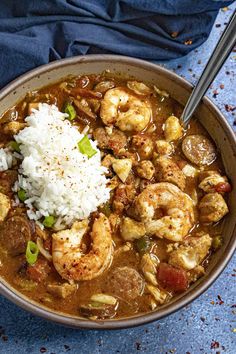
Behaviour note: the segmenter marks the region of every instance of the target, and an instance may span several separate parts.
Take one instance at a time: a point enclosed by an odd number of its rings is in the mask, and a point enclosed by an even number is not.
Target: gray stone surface
[[[52,353],[107,354],[120,353],[124,354],[143,353],[155,354],[170,353],[186,354],[213,353],[223,353],[232,354],[236,353],[236,325],[235,320],[236,316],[236,257],[235,255],[223,273],[209,290],[187,307],[169,317],[154,323],[133,329],[114,331],[94,331],[74,330],[62,327],[35,317],[12,304],[0,296],[0,353],[11,354],[17,352],[21,354],[28,353]],[[204,45],[184,58],[161,64],[179,73],[192,83],[196,82],[232,12],[236,7],[234,3],[227,11],[221,11],[217,19],[210,37]],[[210,89],[208,95],[222,111],[233,126],[236,115],[236,111],[230,111],[227,105],[236,106],[236,52],[233,52]],[[218,299],[219,294],[223,302]]]

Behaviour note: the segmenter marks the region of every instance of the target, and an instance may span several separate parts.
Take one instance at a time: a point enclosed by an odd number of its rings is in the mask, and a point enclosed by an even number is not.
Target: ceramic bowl
[[[26,93],[56,82],[70,74],[74,75],[100,73],[106,70],[116,73],[120,73],[135,77],[140,80],[155,84],[161,89],[168,91],[172,97],[184,106],[192,90],[192,85],[176,74],[157,65],[129,57],[106,55],[89,55],[60,60],[37,68],[25,74],[12,82],[0,92],[0,116],[24,97]],[[236,226],[236,189],[234,188],[229,197],[229,206],[230,212],[224,220],[222,233],[224,238],[223,245],[212,257],[205,275],[190,287],[186,292],[175,297],[172,301],[155,311],[150,313],[117,320],[95,321],[88,320],[51,310],[31,300],[14,289],[5,280],[0,278],[0,293],[7,298],[24,309],[44,318],[70,327],[94,329],[113,329],[124,328],[144,324],[161,318],[170,314],[186,305],[195,299],[213,283],[223,270],[232,256],[236,246],[235,230]],[[221,154],[226,171],[234,187],[236,186],[236,141],[234,133],[223,115],[209,99],[205,97],[196,112],[196,116],[215,142]]]

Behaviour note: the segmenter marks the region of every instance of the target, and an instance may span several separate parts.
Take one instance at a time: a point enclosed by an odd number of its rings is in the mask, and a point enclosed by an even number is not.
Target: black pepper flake
[[[217,90],[214,90],[213,93],[213,98],[216,98],[218,94],[219,94]]]
[[[225,304],[224,303],[224,302],[219,294],[218,296],[217,294],[217,298],[219,299],[219,305]]]
[[[236,110],[236,106],[232,106],[227,104],[225,104],[225,108],[227,112],[234,112],[232,111]]]
[[[176,38],[178,36],[179,32],[175,31],[171,33],[171,37],[174,38]]]
[[[179,64],[178,66],[177,64],[177,69],[181,69],[182,67],[183,66]]]
[[[64,345],[65,350],[69,351],[70,350],[72,349],[68,346],[70,345]]]
[[[221,27],[221,24],[216,24],[215,27],[217,28]]]
[[[205,322],[205,317],[200,317],[200,320],[203,322]]]
[[[41,347],[40,349],[40,353],[44,353],[48,351],[47,350],[45,347]]]
[[[219,348],[219,342],[213,340],[211,344],[211,349],[215,349]]]
[[[190,39],[187,40],[183,43],[186,45],[191,45],[192,44],[192,40]]]
[[[197,64],[201,64],[203,62],[200,60],[198,60]]]
[[[141,343],[140,342],[136,342],[136,347],[137,351],[141,350]]]

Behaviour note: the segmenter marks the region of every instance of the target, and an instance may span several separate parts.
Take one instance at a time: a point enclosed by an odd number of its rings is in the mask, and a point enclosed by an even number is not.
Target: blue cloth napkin
[[[19,75],[35,67],[60,58],[95,53],[114,53],[137,57],[149,60],[172,59],[186,54],[203,43],[207,38],[220,7],[229,5],[233,1],[202,0],[70,0],[0,0],[0,87],[4,86],[8,82]]]

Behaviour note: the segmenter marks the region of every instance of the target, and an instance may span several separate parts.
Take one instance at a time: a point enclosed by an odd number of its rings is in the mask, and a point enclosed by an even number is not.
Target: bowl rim
[[[226,255],[220,259],[205,279],[201,282],[186,295],[167,306],[159,309],[158,311],[127,318],[99,321],[93,321],[79,318],[71,317],[63,313],[55,312],[28,299],[25,295],[16,293],[10,285],[6,285],[8,282],[0,280],[0,294],[15,304],[28,311],[38,316],[55,323],[73,328],[86,329],[118,329],[134,327],[152,322],[158,320],[171,314],[184,307],[197,298],[208,289],[223,271],[233,255],[236,248],[236,225],[234,225],[231,238],[225,250]],[[192,84],[172,71],[165,68],[159,65],[143,60],[125,56],[104,54],[92,55],[76,56],[52,62],[48,64],[42,65],[27,72],[12,81],[0,90],[0,101],[10,93],[18,88],[29,80],[46,72],[62,67],[78,63],[107,62],[121,62],[128,65],[145,68],[150,71],[157,71],[167,77],[171,80],[176,81],[179,85],[188,90],[193,88]],[[204,96],[202,102],[217,118],[219,123],[230,141],[236,146],[236,137],[231,127],[222,113],[208,97]]]

